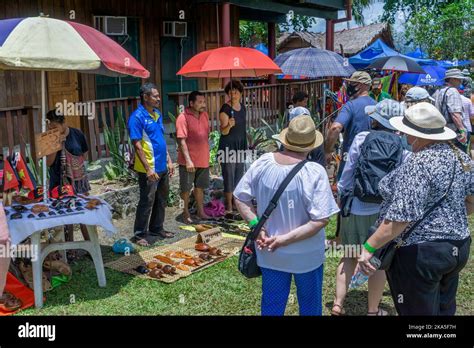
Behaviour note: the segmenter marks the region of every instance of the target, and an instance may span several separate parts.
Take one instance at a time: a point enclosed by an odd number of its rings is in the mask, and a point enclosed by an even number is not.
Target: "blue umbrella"
[[[399,83],[415,85],[416,86],[424,86],[429,85],[442,86],[444,81],[443,80],[445,73],[446,69],[438,66],[433,66],[427,65],[422,67],[425,70],[426,74],[410,73],[405,73],[401,75],[399,79]]]
[[[254,48],[268,56],[268,48],[264,45],[266,44],[260,43],[256,45],[255,44]]]
[[[356,70],[349,64],[348,60],[334,52],[316,48],[302,48],[286,52],[277,56],[274,61],[282,70],[284,75],[296,75],[303,76],[307,78],[316,78],[332,76],[339,76],[346,77],[351,75]]]

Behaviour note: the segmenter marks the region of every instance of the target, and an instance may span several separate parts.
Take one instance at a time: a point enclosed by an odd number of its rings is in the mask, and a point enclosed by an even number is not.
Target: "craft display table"
[[[9,213],[7,217],[7,221],[10,233],[12,245],[18,245],[26,239],[30,237],[32,249],[38,251],[38,255],[32,259],[33,278],[36,308],[41,308],[43,305],[43,292],[42,279],[43,273],[42,269],[44,260],[50,252],[78,249],[86,250],[92,257],[97,274],[99,286],[106,287],[106,281],[103,262],[97,230],[96,226],[101,226],[109,236],[115,233],[116,230],[112,223],[112,215],[109,205],[105,203],[92,210],[84,209],[80,211],[75,211],[61,215],[48,216],[41,218],[27,218],[29,211],[22,213],[23,217],[19,219],[11,219],[11,215],[15,212],[10,206],[5,208]],[[41,242],[41,231],[70,224],[82,224],[86,225],[90,237],[90,241],[82,241],[64,242],[64,230],[60,236],[61,241],[49,244]],[[26,205],[26,208],[31,209],[31,205]]]

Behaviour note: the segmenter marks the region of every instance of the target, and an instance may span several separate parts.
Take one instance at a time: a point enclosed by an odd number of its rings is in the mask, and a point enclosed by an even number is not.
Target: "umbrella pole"
[[[41,72],[41,90],[42,110],[42,133],[46,132],[46,73],[43,69]],[[42,175],[43,179],[43,196],[45,204],[48,200],[47,179],[47,159],[45,155],[42,159],[42,166],[43,171]]]

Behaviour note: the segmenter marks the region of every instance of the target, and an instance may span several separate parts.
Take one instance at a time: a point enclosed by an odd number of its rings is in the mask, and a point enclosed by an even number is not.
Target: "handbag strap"
[[[277,207],[278,201],[280,197],[290,182],[293,178],[308,161],[305,159],[297,164],[290,172],[280,185],[276,192],[272,198],[260,219],[255,227],[252,231],[252,235],[250,237],[252,240],[257,238],[258,234],[268,218],[269,218],[274,209]]]
[[[441,106],[441,111],[443,114],[447,123],[453,123],[452,118],[450,115],[448,108],[447,101],[447,93],[449,90],[450,89],[454,87],[447,87],[442,98],[440,108]]]
[[[404,234],[401,238],[400,242],[396,244],[399,247],[406,241],[409,236],[417,226],[441,204],[446,198],[452,186],[454,180],[456,167],[456,162],[458,161],[455,161],[453,167],[453,173],[451,177],[449,185],[447,189],[441,198],[440,198],[424,213],[422,217],[413,224]]]

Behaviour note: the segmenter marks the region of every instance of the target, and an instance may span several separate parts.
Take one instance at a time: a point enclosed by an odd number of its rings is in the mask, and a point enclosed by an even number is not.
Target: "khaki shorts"
[[[365,243],[368,237],[368,232],[370,227],[374,225],[378,218],[379,213],[371,215],[355,215],[351,214],[346,217],[341,217],[340,228],[341,244],[346,245],[360,245]]]
[[[195,172],[188,172],[185,166],[179,165],[180,189],[181,192],[190,192],[194,184],[194,188],[207,189],[209,186],[209,168],[195,168]]]

